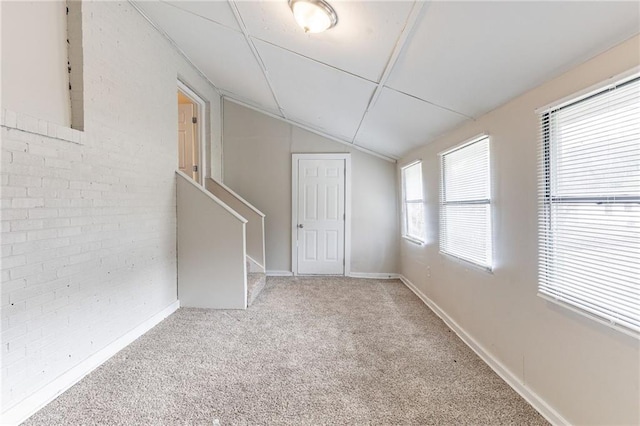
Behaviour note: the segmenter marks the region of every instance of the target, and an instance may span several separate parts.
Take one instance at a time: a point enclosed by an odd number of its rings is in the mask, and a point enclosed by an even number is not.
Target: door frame
[[[294,276],[298,276],[298,267],[297,260],[298,256],[297,243],[298,203],[298,160],[344,160],[345,164],[345,182],[344,195],[345,217],[344,240],[344,276],[349,276],[351,272],[350,264],[351,258],[351,153],[292,153],[292,207],[291,240],[291,250],[292,272]]]
[[[206,127],[205,123],[207,118],[206,113],[206,101],[201,97],[186,84],[178,78],[177,83],[177,89],[190,99],[195,105],[197,110],[196,114],[198,122],[197,125],[197,136],[199,148],[198,151],[198,166],[200,170],[199,176],[200,180],[197,184],[203,186],[208,172],[207,162],[206,141]]]

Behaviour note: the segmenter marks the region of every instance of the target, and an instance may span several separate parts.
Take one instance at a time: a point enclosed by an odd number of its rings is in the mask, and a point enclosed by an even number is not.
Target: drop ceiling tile
[[[431,2],[395,66],[386,85],[471,116],[478,116],[493,109],[520,94],[537,86],[637,33],[640,26],[640,2],[495,2],[480,1],[476,2]]]
[[[388,88],[384,88],[373,106],[367,113],[355,140],[356,144],[376,152],[399,158],[411,149],[429,142],[436,137],[452,129],[469,118],[466,117]]]
[[[262,2],[250,1],[240,1],[236,3],[249,32],[252,37],[277,45],[305,56],[373,81],[378,81],[404,27],[414,2],[410,1],[330,1],[338,16],[338,24],[326,32],[314,34],[306,34],[295,22],[287,0]]]
[[[177,0],[167,1],[163,0],[168,4],[200,16],[204,18],[233,29],[240,31],[240,28],[229,4],[227,1],[203,1]]]
[[[307,124],[316,129],[350,141],[354,136],[376,84],[355,76],[318,63],[272,45],[257,41],[256,46],[262,58],[280,104],[289,118]]]
[[[137,4],[151,20],[163,30],[198,68],[218,87],[233,96],[247,100],[270,111],[278,110],[267,82],[256,59],[242,34],[162,2],[137,2]]]

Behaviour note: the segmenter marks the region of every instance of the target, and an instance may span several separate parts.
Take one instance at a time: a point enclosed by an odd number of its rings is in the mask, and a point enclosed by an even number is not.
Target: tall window
[[[539,291],[541,295],[591,314],[634,333],[640,332],[640,78],[637,77],[541,113],[542,166],[540,175],[539,256]]]
[[[403,237],[421,243],[425,242],[425,231],[424,208],[421,162],[417,162],[401,168],[402,181],[403,211]]]
[[[488,269],[492,268],[491,194],[490,185],[490,161],[489,136],[484,136],[464,145],[441,154],[441,168],[442,169],[440,203],[440,251]]]

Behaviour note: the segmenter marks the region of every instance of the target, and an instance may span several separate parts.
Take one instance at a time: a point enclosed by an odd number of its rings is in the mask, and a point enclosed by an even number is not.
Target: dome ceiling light
[[[305,32],[312,33],[319,33],[331,28],[337,24],[338,18],[334,9],[324,0],[288,0],[289,5],[296,21]]]

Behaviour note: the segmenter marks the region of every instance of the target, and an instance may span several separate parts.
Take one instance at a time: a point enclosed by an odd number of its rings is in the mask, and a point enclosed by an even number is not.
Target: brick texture
[[[212,125],[212,152],[219,152],[219,95],[128,2],[84,2],[82,11],[84,132],[60,126],[30,116],[28,111],[2,110],[1,145],[1,214],[2,234],[1,345],[2,411],[9,408],[174,302],[177,297],[176,268],[176,200],[175,187],[177,115],[176,87],[178,76],[210,102],[209,120]],[[216,158],[212,163],[214,176],[219,173],[220,158]]]

